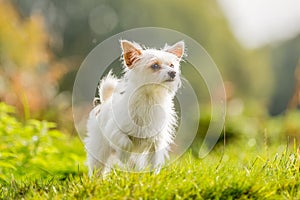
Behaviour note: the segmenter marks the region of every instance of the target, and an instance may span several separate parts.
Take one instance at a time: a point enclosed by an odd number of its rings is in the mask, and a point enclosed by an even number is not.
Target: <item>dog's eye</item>
[[[171,62],[170,67],[174,68],[174,66]]]
[[[156,63],[152,65],[151,64],[151,68],[155,70],[157,70],[161,68],[159,64]]]

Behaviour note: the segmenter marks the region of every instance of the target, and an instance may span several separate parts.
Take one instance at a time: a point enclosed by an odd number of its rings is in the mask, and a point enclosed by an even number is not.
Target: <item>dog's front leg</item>
[[[114,148],[115,149],[121,149],[125,151],[130,151],[132,148],[133,144],[128,135],[124,133],[119,130],[114,132],[110,135],[109,134],[109,138],[108,138],[110,142]]]
[[[169,156],[168,155],[168,148],[164,148],[157,150],[154,152],[153,152],[151,160],[151,166],[152,172],[153,170],[155,174],[158,174],[160,171],[162,167],[165,162],[166,158],[167,160]]]
[[[115,149],[117,156],[118,159],[124,163],[126,161],[127,161],[133,146],[133,144],[128,135],[119,130],[112,133],[109,138],[112,148]]]

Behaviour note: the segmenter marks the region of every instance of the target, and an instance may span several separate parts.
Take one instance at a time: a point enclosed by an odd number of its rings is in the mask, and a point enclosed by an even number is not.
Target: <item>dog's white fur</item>
[[[158,173],[168,156],[170,145],[174,139],[175,130],[177,123],[177,117],[174,107],[173,99],[177,90],[181,85],[179,64],[184,54],[184,42],[180,41],[172,46],[165,46],[162,50],[152,49],[143,49],[140,45],[124,40],[120,40],[123,53],[124,71],[124,75],[121,79],[117,79],[111,72],[100,81],[99,92],[101,104],[97,105],[91,112],[87,124],[87,136],[84,141],[87,153],[87,162],[90,177],[95,172],[101,175],[108,171],[112,165],[118,165],[126,169],[137,170],[143,170],[149,167]]]

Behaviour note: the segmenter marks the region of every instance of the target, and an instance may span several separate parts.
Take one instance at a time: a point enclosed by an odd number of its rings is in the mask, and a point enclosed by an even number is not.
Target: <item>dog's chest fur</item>
[[[124,96],[125,99],[122,99],[121,102],[128,101],[128,109],[124,107],[125,110],[129,112],[129,117],[130,117],[124,125],[128,132],[126,133],[133,144],[132,152],[154,152],[157,146],[160,141],[165,139],[170,140],[172,136],[171,131],[168,131],[170,126],[172,126],[170,118],[172,119],[175,114],[173,110],[173,104],[172,99],[165,95],[166,89],[159,86],[149,86],[139,90],[135,93],[129,97]],[[171,109],[166,111],[164,104],[168,104]]]

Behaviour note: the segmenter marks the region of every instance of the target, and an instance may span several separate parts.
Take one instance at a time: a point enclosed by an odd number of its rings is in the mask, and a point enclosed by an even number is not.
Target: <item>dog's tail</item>
[[[108,75],[101,80],[98,87],[98,96],[100,96],[96,99],[100,100],[100,102],[96,104],[102,103],[104,102],[111,97],[118,82],[118,80],[112,73],[112,71],[109,71]],[[95,101],[94,99],[94,105],[95,103]]]

